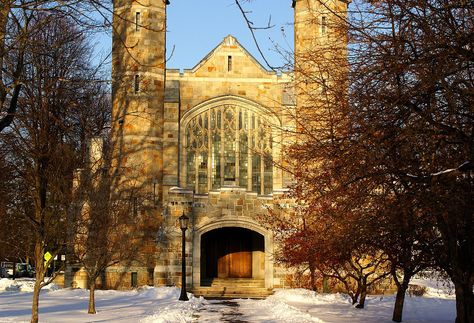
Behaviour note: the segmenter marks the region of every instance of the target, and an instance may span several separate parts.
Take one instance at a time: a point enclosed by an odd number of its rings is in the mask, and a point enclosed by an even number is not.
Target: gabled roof
[[[222,42],[218,45],[208,54],[190,70],[186,70],[189,71],[194,72],[198,70],[214,57],[219,51],[223,51],[229,48],[237,49],[244,53],[247,58],[254,63],[255,66],[263,72],[269,74],[274,74],[275,72],[267,70],[260,62],[256,59],[238,42],[236,38],[231,35],[229,35],[224,38]]]

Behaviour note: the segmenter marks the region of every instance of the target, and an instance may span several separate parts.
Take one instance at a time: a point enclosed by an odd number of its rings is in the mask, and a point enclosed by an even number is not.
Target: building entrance
[[[213,230],[203,235],[201,243],[201,278],[207,280],[217,278],[255,278],[262,279],[264,275],[264,237],[256,232],[247,229],[231,227]]]

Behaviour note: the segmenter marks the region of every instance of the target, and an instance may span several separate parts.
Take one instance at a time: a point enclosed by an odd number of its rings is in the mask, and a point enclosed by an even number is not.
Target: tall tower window
[[[134,82],[134,89],[135,93],[138,93],[140,90],[140,77],[139,75],[135,75]]]
[[[227,63],[228,67],[227,65],[228,69],[228,72],[232,71],[232,56],[229,55],[227,61],[228,65]]]
[[[136,12],[135,17],[135,27],[136,31],[139,31],[140,30],[141,18],[141,14],[140,12]]]
[[[321,19],[321,33],[322,35],[326,35],[327,33],[327,18],[326,16],[322,16]]]

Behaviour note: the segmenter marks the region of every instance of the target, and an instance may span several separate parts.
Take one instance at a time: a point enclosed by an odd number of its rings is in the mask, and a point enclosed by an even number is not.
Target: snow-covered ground
[[[178,302],[179,289],[171,287],[147,288],[131,291],[96,291],[96,304],[98,315],[87,315],[88,290],[75,289],[59,289],[53,284],[41,293],[40,304],[40,322],[108,322],[159,323],[204,322],[269,322],[295,323],[316,322],[361,322],[368,323],[391,322],[394,296],[369,296],[365,310],[355,309],[351,305],[347,296],[340,294],[319,294],[303,289],[276,290],[275,294],[264,300],[249,300],[243,299],[226,301],[220,300],[207,300],[190,296],[190,302]],[[444,286],[420,279],[413,283],[429,287],[425,297],[406,297],[404,313],[404,322],[453,322],[455,317],[455,305],[454,296]],[[0,322],[29,322],[33,280],[25,279],[10,280],[0,279]]]

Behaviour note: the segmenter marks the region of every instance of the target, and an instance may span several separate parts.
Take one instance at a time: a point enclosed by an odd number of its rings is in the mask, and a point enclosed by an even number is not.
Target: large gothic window
[[[271,194],[273,187],[272,132],[269,124],[263,114],[243,107],[230,104],[226,104],[208,109],[194,116],[187,124],[185,131],[185,157],[187,186],[194,189],[196,193],[203,194],[226,185],[244,187],[259,194]]]

